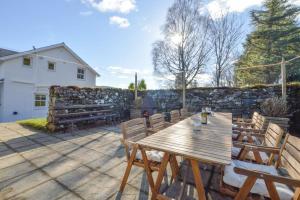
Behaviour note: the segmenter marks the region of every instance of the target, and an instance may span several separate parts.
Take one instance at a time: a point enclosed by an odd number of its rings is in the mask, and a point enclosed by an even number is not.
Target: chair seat
[[[267,163],[269,159],[269,157],[267,153],[263,152],[259,152],[260,155],[263,162],[263,163]],[[233,157],[237,157],[240,152],[241,149],[237,147],[232,147],[232,155]],[[246,156],[246,159],[253,160],[255,160],[254,153],[251,151],[249,151]]]
[[[241,188],[247,177],[243,175],[237,174],[234,171],[234,167],[238,167],[247,169],[260,171],[274,175],[278,175],[278,173],[275,167],[274,166],[270,166],[251,163],[245,162],[243,161],[233,160],[230,165],[226,166],[225,167],[224,171],[223,182],[227,184],[234,187]],[[293,198],[294,192],[287,186],[283,184],[279,183],[275,183],[275,186],[277,190],[279,196],[281,200],[289,200]],[[254,185],[251,190],[251,193],[253,193],[261,195],[269,198],[269,194],[264,181],[263,179],[257,179],[256,183]]]
[[[152,151],[146,151],[147,159],[151,161],[160,162],[161,162],[164,155],[164,152],[159,151],[155,150],[150,150]],[[141,151],[138,150],[136,154],[136,159],[140,160],[144,159],[142,157]]]

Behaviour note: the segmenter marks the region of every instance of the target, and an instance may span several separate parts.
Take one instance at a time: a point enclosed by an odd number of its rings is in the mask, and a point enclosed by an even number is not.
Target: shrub
[[[276,97],[272,97],[274,98],[269,98],[264,101],[261,105],[261,110],[264,115],[272,117],[285,117],[287,114],[288,110],[287,101],[282,98]]]

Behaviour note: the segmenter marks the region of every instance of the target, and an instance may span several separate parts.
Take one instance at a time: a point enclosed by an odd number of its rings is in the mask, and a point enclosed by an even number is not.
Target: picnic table
[[[152,135],[138,141],[136,143],[144,155],[146,149],[152,149],[165,152],[163,158],[156,181],[156,183],[154,183],[149,166],[145,167],[148,177],[149,184],[152,191],[152,199],[164,199],[165,197],[159,193],[160,186],[168,163],[170,163],[171,170],[177,173],[178,171],[176,156],[181,156],[185,159],[190,162],[192,169],[199,199],[206,199],[202,179],[200,173],[199,162],[222,166],[230,164],[231,160],[232,136],[232,113],[214,113],[214,116],[209,116],[208,120],[208,124],[199,126],[200,121],[199,114],[190,117]],[[146,166],[149,163],[146,156],[143,156],[143,160]]]

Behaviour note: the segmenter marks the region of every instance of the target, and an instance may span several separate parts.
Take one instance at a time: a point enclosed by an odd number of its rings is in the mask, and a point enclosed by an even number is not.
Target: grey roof
[[[11,55],[19,53],[18,52],[6,49],[0,48],[0,57],[8,56]]]

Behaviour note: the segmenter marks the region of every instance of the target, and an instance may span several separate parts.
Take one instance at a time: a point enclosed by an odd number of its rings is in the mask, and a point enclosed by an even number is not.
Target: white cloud
[[[115,25],[117,25],[121,28],[126,28],[130,26],[130,24],[127,18],[123,18],[118,16],[111,16],[109,20],[110,24]]]
[[[109,66],[107,69],[111,74],[119,76],[123,78],[125,77],[130,78],[134,76],[136,72],[138,75],[139,76],[150,76],[152,75],[152,71],[148,70],[144,70],[129,68],[122,67],[116,66]]]
[[[214,18],[218,18],[220,17],[222,12],[242,12],[251,7],[256,6],[260,6],[263,4],[263,0],[253,0],[249,1],[235,0],[214,0],[210,2],[203,7],[200,8],[200,12],[205,12],[205,11],[209,12],[212,17]],[[300,0],[296,0],[298,1]]]
[[[128,13],[136,9],[136,4],[135,0],[95,0],[81,0],[81,2],[87,5],[91,6],[101,12],[113,12]]]
[[[93,12],[91,11],[81,11],[79,14],[82,16],[89,16],[93,14]]]

